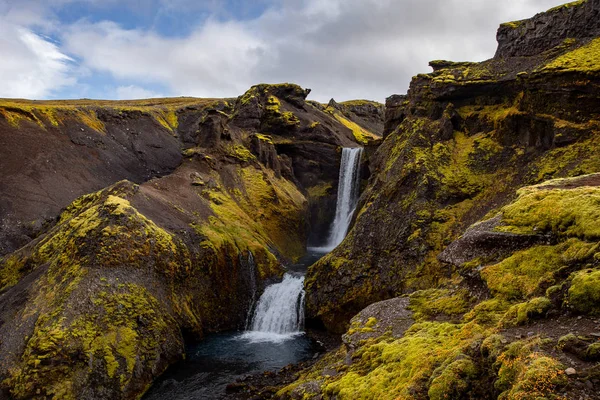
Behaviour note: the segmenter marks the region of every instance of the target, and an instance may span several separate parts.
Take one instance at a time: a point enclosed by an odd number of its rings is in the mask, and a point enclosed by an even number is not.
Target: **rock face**
[[[583,37],[572,37],[549,49],[543,46],[527,56],[511,57],[505,54],[481,63],[432,61],[433,73],[419,75],[413,79],[407,97],[393,96],[387,101],[385,139],[369,162],[370,180],[360,200],[356,221],[346,240],[332,253],[310,268],[306,280],[308,317],[319,320],[332,331],[344,332],[352,316],[369,304],[418,289],[436,287],[456,270],[443,261],[460,260],[469,255],[448,249],[439,261],[438,256],[471,225],[511,200],[516,190],[524,185],[538,183],[550,178],[576,176],[600,171],[597,153],[600,149],[598,106],[600,102],[600,70],[596,62],[600,38],[589,38],[594,31],[581,24]],[[598,0],[569,5],[522,23],[526,26],[545,20],[560,32],[579,32],[580,20],[573,16],[592,15],[597,10]],[[477,242],[476,250],[488,242],[488,247],[516,246],[515,240],[530,245],[539,238],[514,238],[507,234],[483,233],[473,237]]]
[[[532,56],[554,48],[562,43],[565,39],[576,38],[591,38],[600,36],[600,2],[592,0],[585,0],[572,2],[555,8],[527,20],[506,23],[501,25],[497,34],[498,48],[496,54],[497,58]]]
[[[1,236],[0,288],[0,398],[137,399],[168,366],[182,357],[185,339],[199,339],[206,333],[241,327],[253,297],[284,272],[282,262],[302,256],[310,227],[309,210],[335,196],[340,146],[357,146],[353,133],[330,114],[304,101],[308,91],[291,84],[255,86],[240,98],[226,100],[170,99],[135,102],[44,102],[4,101],[0,103],[0,202]]]

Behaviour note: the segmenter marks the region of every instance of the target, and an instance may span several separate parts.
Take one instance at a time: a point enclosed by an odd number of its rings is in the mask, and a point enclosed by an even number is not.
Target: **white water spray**
[[[358,200],[360,181],[360,163],[363,151],[363,148],[343,148],[339,175],[338,192],[335,217],[331,227],[328,239],[324,247],[311,248],[310,250],[325,253],[330,252],[341,243],[347,234]]]
[[[258,301],[253,317],[250,331],[248,331],[241,337],[253,340],[263,340],[274,341],[286,339],[302,332],[304,321],[304,291],[303,289],[304,277],[285,274],[282,282],[268,286]]]

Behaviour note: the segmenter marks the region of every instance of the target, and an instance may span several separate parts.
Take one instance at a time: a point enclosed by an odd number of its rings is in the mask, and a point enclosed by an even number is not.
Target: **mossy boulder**
[[[567,299],[569,307],[570,307],[578,313],[600,315],[600,270],[594,269],[587,269],[576,273],[571,281],[571,285],[568,291],[568,295]]]

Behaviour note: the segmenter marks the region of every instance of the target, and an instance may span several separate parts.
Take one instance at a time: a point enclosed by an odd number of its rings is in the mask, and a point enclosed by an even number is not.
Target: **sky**
[[[203,0],[0,0],[0,97],[39,99],[128,99],[187,96],[202,97],[237,97],[254,84],[290,82],[312,89],[310,98],[318,101],[360,99],[383,101],[388,95],[405,93],[413,75],[431,72],[427,62],[436,59],[459,61],[481,61],[493,57],[496,47],[495,32],[500,23],[527,18],[565,2],[561,0]]]

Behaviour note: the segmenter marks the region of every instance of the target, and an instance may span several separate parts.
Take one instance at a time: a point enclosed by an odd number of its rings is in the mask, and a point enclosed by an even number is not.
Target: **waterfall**
[[[331,227],[328,239],[325,246],[321,247],[311,248],[309,250],[325,253],[330,252],[342,242],[348,231],[358,200],[360,181],[360,163],[363,151],[363,148],[343,148],[339,176],[338,191],[335,217]]]
[[[252,318],[251,329],[242,335],[243,338],[254,340],[269,340],[274,341],[288,338],[294,335],[302,332],[304,321],[304,292],[303,288],[304,276],[295,276],[288,273],[284,275],[282,282],[268,286],[258,301]]]

